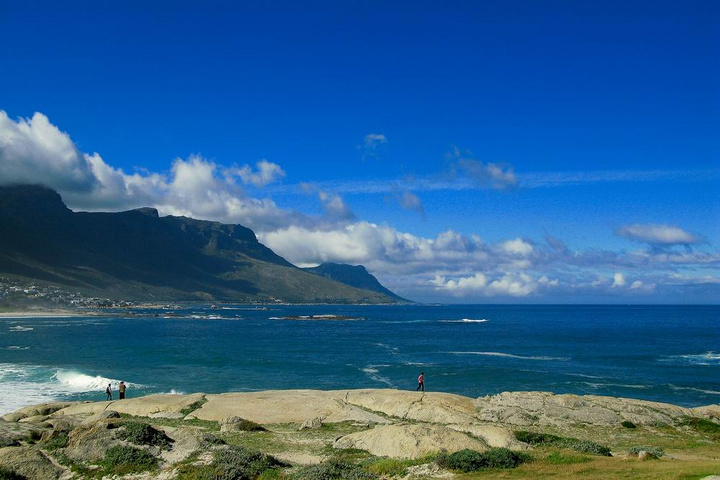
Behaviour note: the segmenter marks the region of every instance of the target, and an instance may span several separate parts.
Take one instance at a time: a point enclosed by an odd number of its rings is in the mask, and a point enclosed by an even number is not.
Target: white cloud
[[[225,174],[232,178],[232,176],[239,176],[244,184],[249,185],[253,185],[257,187],[262,187],[275,182],[286,176],[284,170],[277,164],[264,159],[256,163],[255,169],[248,165],[238,166],[225,170]]]
[[[518,180],[513,168],[511,165],[498,163],[485,163],[471,158],[470,152],[464,153],[456,146],[453,146],[452,150],[445,156],[449,164],[451,177],[456,177],[460,175],[468,178],[477,185],[482,186],[488,186],[497,190],[501,190],[517,186]]]
[[[664,224],[633,224],[620,228],[616,233],[620,236],[652,245],[662,245],[666,246],[675,245],[688,245],[698,243],[699,239],[697,237],[678,227]]]
[[[21,118],[16,121],[10,119],[4,111],[0,111],[0,180],[3,184],[18,183],[39,183],[58,189],[82,191],[86,192],[92,189],[97,182],[88,156],[80,152],[67,134],[51,124],[46,116],[36,112],[30,120]]]
[[[377,158],[377,151],[380,146],[388,143],[387,137],[383,134],[371,133],[364,136],[362,144],[358,145],[356,148],[362,152],[362,159],[364,160],[369,157]]]
[[[620,296],[672,290],[716,291],[719,285],[720,252],[712,251],[707,243],[694,250],[653,249],[628,253],[599,250],[572,251],[561,241],[549,235],[544,244],[521,238],[510,238],[487,244],[476,234],[465,235],[450,229],[431,237],[400,231],[390,225],[376,224],[356,219],[348,205],[337,192],[324,186],[305,184],[305,191],[317,198],[323,210],[323,215],[307,215],[280,207],[270,198],[251,198],[244,189],[266,195],[275,187],[267,186],[285,176],[280,165],[262,159],[254,165],[236,165],[229,168],[197,155],[174,160],[167,171],[155,172],[140,170],[130,173],[110,165],[97,153],[82,153],[67,135],[38,113],[30,119],[10,120],[4,112],[0,112],[0,184],[23,183],[41,183],[56,189],[72,209],[116,211],[145,206],[157,207],[161,214],[172,214],[245,225],[255,230],[262,241],[293,263],[307,265],[331,261],[365,265],[386,284],[400,293],[419,300],[462,298],[466,301],[505,297],[539,299],[550,291],[577,294]],[[655,246],[700,243],[697,237],[677,227],[650,224],[625,226],[622,234]],[[404,184],[394,190],[405,193],[398,201],[406,208],[422,208],[421,202]],[[484,165],[487,182],[513,182],[502,169],[494,173],[489,163]]]

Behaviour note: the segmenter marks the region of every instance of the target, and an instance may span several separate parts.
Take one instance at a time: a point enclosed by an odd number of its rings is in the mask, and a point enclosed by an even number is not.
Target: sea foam
[[[460,351],[447,352],[454,355],[477,355],[509,358],[527,360],[552,361],[566,361],[570,359],[569,357],[562,357],[540,356],[524,356],[500,352],[472,351],[464,352]]]

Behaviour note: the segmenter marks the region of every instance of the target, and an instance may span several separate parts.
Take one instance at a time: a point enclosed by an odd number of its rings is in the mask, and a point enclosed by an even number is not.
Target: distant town
[[[0,277],[0,309],[31,307],[87,309],[108,308],[123,308],[138,307],[137,303],[129,301],[90,297],[86,296],[79,292],[73,292],[65,290],[57,286],[25,282],[5,277]]]

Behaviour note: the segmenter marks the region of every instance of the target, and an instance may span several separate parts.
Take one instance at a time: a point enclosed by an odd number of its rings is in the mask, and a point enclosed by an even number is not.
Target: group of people
[[[122,381],[118,384],[118,389],[119,399],[125,399],[126,389],[127,388],[126,384]],[[106,400],[113,400],[113,396],[111,383],[110,385],[109,383],[105,391],[106,395]]]

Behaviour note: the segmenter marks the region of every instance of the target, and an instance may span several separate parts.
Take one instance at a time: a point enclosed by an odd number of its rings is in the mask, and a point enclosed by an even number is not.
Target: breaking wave
[[[471,351],[465,352],[457,351],[447,352],[454,355],[477,355],[499,357],[518,359],[527,360],[550,361],[566,361],[571,359],[568,357],[536,356],[524,356],[500,352]]]

